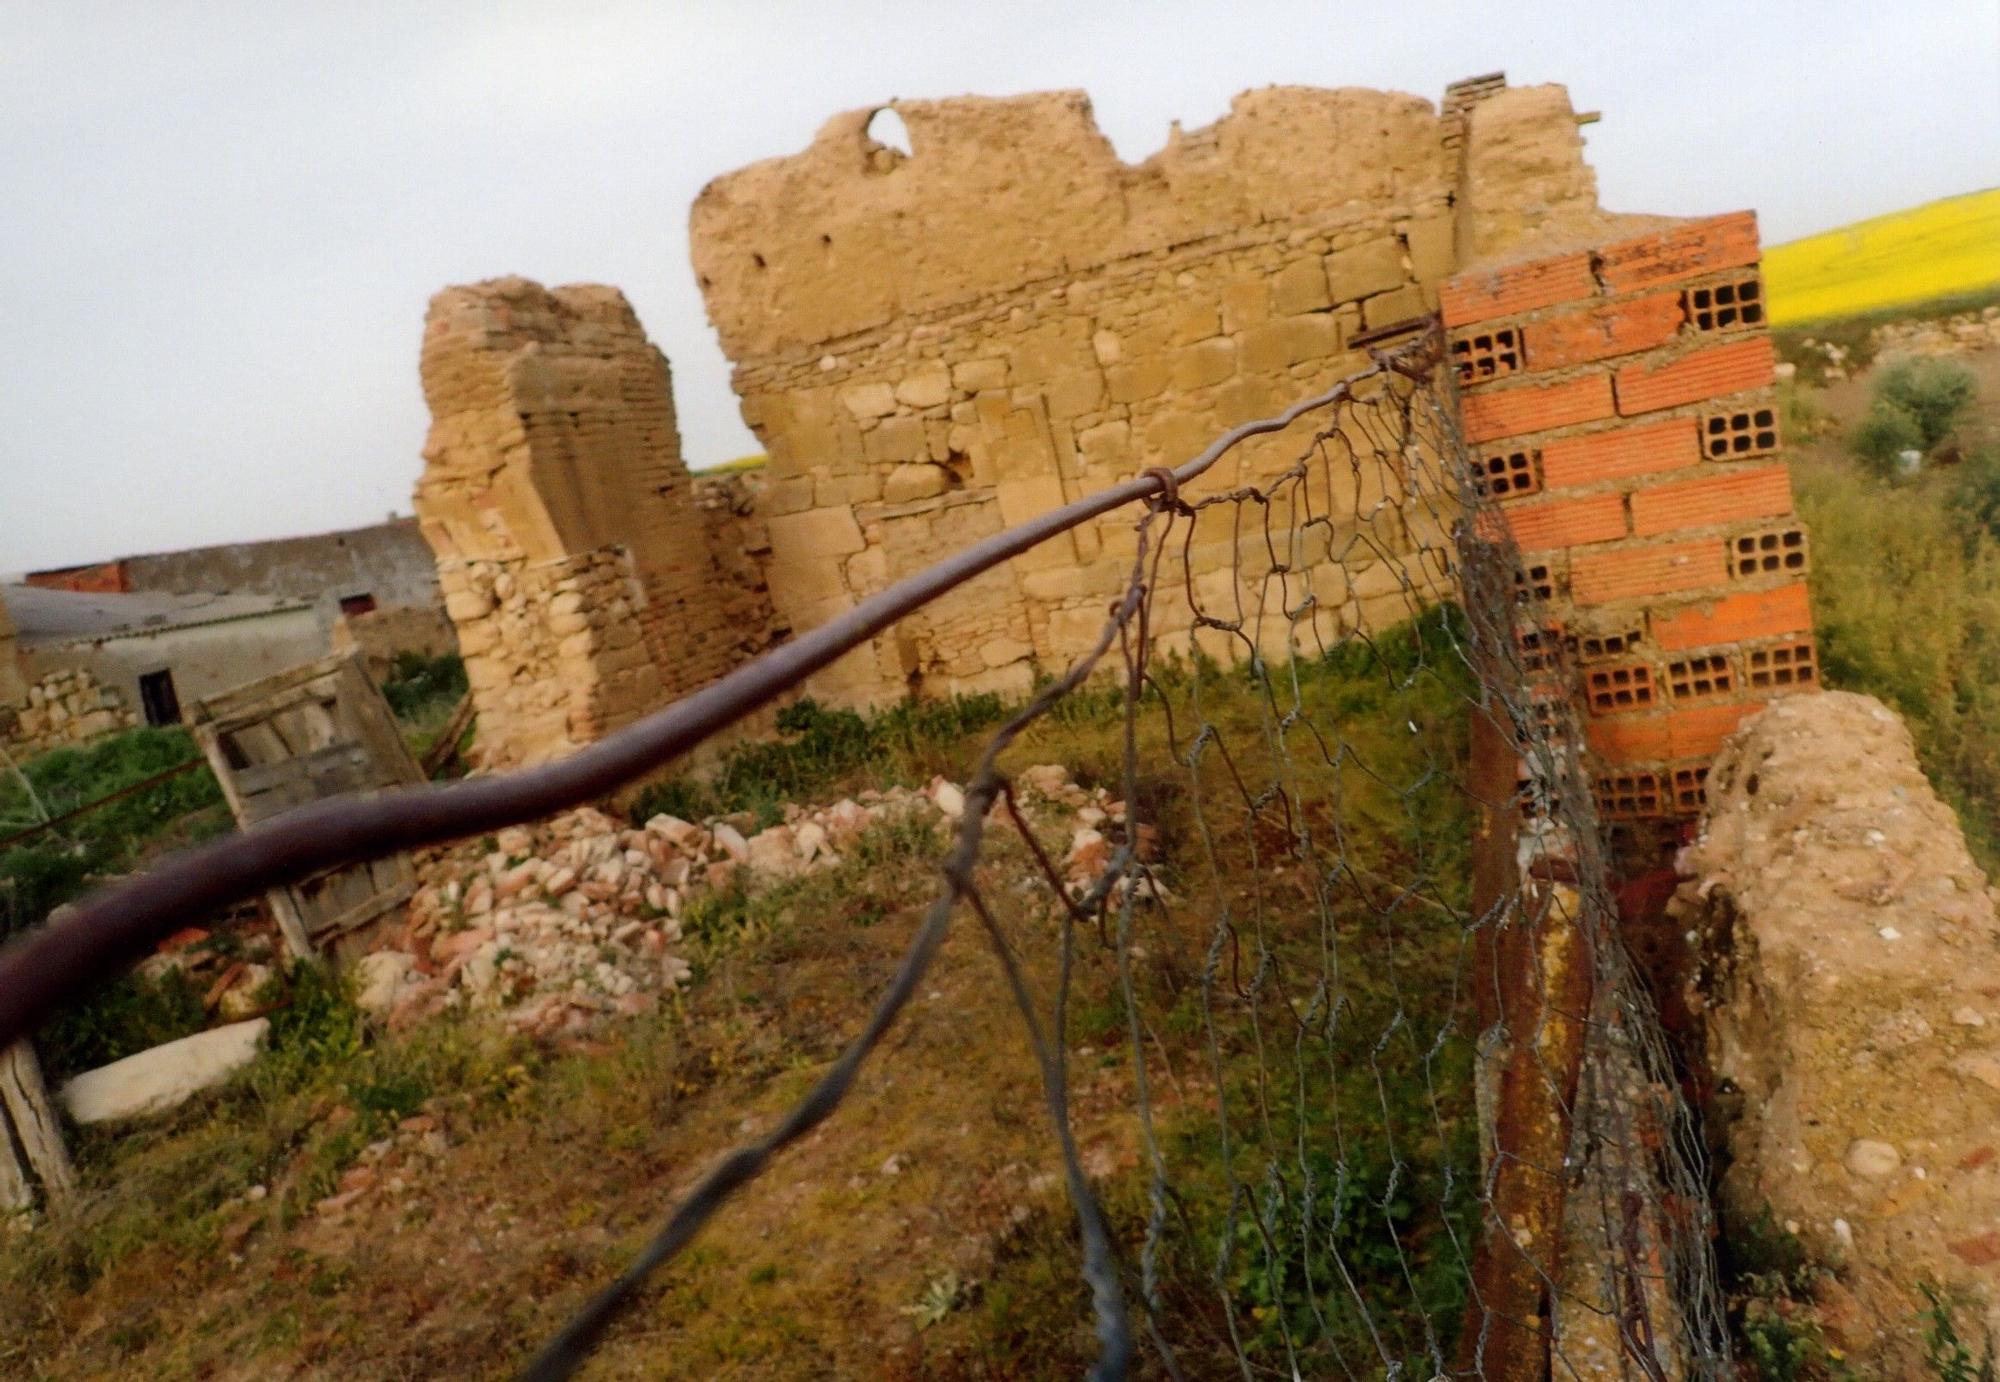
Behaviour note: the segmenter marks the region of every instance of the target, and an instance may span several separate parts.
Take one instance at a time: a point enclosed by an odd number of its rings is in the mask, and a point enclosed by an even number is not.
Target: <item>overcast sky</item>
[[[919,2],[410,3],[0,2],[0,572],[352,525],[408,510],[426,419],[415,370],[425,301],[440,286],[504,274],[620,285],[672,362],[686,454],[698,466],[758,449],[741,421],[687,261],[686,209],[705,180],[749,161],[801,149],[831,112],[890,99],[1083,87],[1121,156],[1141,159],[1163,144],[1169,122],[1209,123],[1242,88],[1275,83],[1403,89],[1435,100],[1448,80],[1504,67],[1515,85],[1558,80],[1605,119],[1585,133],[1609,208],[1687,214],[1756,207],[1768,243],[2000,181],[2000,0],[1465,3]]]

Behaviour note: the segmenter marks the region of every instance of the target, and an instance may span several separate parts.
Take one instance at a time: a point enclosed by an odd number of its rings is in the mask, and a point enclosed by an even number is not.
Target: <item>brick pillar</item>
[[[1808,548],[1779,451],[1772,348],[1765,328],[1755,216],[1746,212],[1695,221],[1566,253],[1472,268],[1445,283],[1440,298],[1462,394],[1461,416],[1480,479],[1522,552],[1522,589],[1539,597],[1548,627],[1523,631],[1528,668],[1556,665],[1548,646],[1562,644],[1604,818],[1629,835],[1698,815],[1709,761],[1740,721],[1775,696],[1816,689],[1818,676],[1806,588]]]

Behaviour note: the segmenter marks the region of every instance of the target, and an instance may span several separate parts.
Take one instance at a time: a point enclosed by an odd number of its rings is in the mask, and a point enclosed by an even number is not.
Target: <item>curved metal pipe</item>
[[[0,949],[0,1049],[31,1032],[93,979],[131,963],[194,916],[335,866],[477,834],[587,803],[669,762],[942,594],[1052,537],[1130,503],[1169,493],[1199,477],[1232,448],[1253,437],[1283,430],[1304,415],[1347,399],[1356,384],[1387,372],[1402,373],[1437,347],[1434,336],[1400,351],[1376,353],[1373,365],[1274,416],[1239,425],[1173,472],[1172,486],[1158,472],[1142,475],[981,541],[899,582],[856,607],[600,742],[556,763],[511,774],[312,803],[232,836],[172,857],[153,870],[84,899],[64,920],[19,936]]]

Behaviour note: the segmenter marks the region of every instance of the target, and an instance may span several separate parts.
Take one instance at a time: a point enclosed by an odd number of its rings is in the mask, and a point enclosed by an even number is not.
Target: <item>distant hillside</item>
[[[1930,300],[2000,285],[2000,187],[1935,201],[1766,249],[1763,264],[1772,322],[1779,324],[1838,317]]]

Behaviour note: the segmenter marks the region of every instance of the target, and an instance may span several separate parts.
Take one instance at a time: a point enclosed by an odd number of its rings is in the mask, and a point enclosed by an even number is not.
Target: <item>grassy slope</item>
[[[635,1247],[667,1201],[743,1133],[767,1124],[832,1058],[887,977],[935,884],[936,836],[883,830],[840,871],[704,909],[697,983],[672,1012],[620,1026],[605,1044],[549,1051],[451,1023],[399,1037],[363,1034],[343,1005],[306,996],[256,1075],[145,1137],[91,1136],[80,1147],[90,1198],[75,1219],[0,1250],[0,1366],[60,1377],[500,1375]],[[1461,899],[1463,822],[1446,777],[1462,751],[1455,689],[1434,672],[1392,676],[1363,657],[1306,670],[1300,695],[1315,724],[1348,744],[1340,763],[1297,752],[1300,796],[1340,823],[1354,885],[1324,929],[1314,923],[1305,879],[1270,851],[1283,836],[1271,813],[1233,809],[1216,754],[1195,778],[1175,769],[1158,714],[1141,726],[1144,791],[1157,797],[1166,874],[1187,906],[1143,917],[1142,993],[1161,1135],[1192,1214],[1168,1232],[1161,1268],[1166,1323],[1190,1376],[1233,1375],[1224,1298],[1259,1364],[1283,1368],[1288,1333],[1311,1371],[1370,1365],[1358,1318],[1325,1289],[1334,1250],[1365,1285],[1389,1349],[1408,1358],[1421,1348],[1419,1298],[1448,1332],[1463,1287],[1438,1208],[1447,1160],[1464,1180],[1471,1149],[1466,1049],[1450,1026],[1463,958],[1461,929],[1437,903]],[[851,1104],[734,1205],[609,1343],[604,1376],[1076,1376],[1092,1350],[1074,1238],[1032,1062],[986,943],[962,916],[918,1002],[859,1083]],[[1131,1263],[1147,1212],[1124,1017],[1109,953],[1086,935],[1070,1009],[1078,1137]],[[1223,1183],[1210,1100],[1218,1081],[1231,1094],[1240,1179],[1266,1193],[1260,1146],[1281,1178],[1307,1170],[1288,1150],[1299,1132],[1326,1151],[1308,1169],[1324,1178],[1314,1247],[1262,1251],[1246,1218],[1226,1267],[1214,1266]],[[349,1224],[309,1212],[360,1154],[420,1107],[442,1118],[453,1144],[432,1167],[387,1159],[411,1188]],[[1060,922],[1048,900],[1014,886],[1028,868],[1020,845],[998,845],[984,869],[987,894],[1043,999],[1051,986]],[[1012,756],[1116,783],[1122,730],[1101,696],[1041,726]],[[1193,898],[1227,900],[1248,928],[1266,927],[1272,973],[1243,996],[1204,969],[1210,916]],[[1301,1042],[1286,1012],[1321,969],[1327,943],[1343,950],[1345,1014],[1330,1045]],[[1203,715],[1230,735],[1246,776],[1264,769],[1254,693],[1240,676],[1200,683]],[[983,731],[944,725],[892,756],[898,773],[967,760]],[[1407,871],[1421,853],[1439,897],[1391,900],[1366,877]],[[885,775],[879,762],[818,785],[831,795]],[[1309,1280],[1330,1303],[1318,1322],[1300,1301]],[[1192,813],[1202,800],[1218,872]],[[253,1183],[271,1187],[257,1205],[233,1199]],[[1392,1160],[1401,1163],[1400,1193],[1383,1195]]]
[[[1765,249],[1763,271],[1774,325],[1838,318],[1977,291],[2000,283],[2000,187],[1929,203]]]

